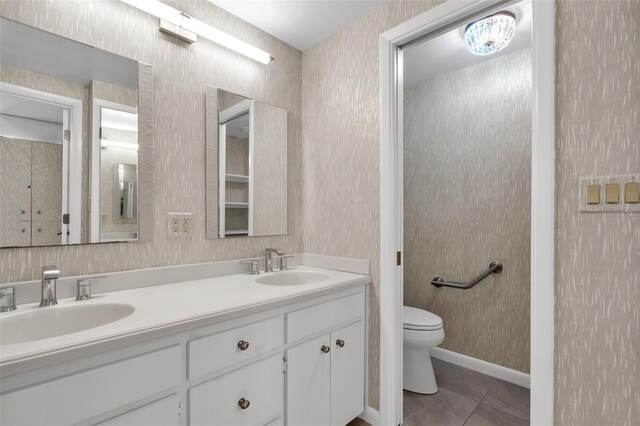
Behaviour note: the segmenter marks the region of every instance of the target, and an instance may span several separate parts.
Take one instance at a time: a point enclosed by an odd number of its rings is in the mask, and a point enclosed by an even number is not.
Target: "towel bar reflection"
[[[489,265],[488,269],[487,269],[477,276],[467,284],[463,283],[449,282],[444,281],[441,277],[435,277],[431,282],[431,284],[437,287],[448,287],[462,289],[468,289],[473,287],[484,279],[488,276],[493,273],[502,273],[503,267],[501,263],[497,261],[492,261]]]

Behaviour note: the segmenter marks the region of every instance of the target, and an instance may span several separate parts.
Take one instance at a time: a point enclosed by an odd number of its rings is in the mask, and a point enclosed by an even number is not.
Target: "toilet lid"
[[[443,324],[442,319],[436,315],[430,312],[412,307],[404,306],[403,309],[403,324],[404,328],[419,330],[436,330],[442,328]]]

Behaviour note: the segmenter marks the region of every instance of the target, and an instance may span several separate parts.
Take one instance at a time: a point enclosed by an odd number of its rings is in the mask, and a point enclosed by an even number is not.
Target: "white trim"
[[[89,239],[91,243],[96,243],[100,242],[100,186],[101,152],[102,143],[100,138],[101,116],[101,108],[106,108],[133,113],[138,113],[138,107],[121,104],[97,98],[93,98],[92,105],[92,120],[91,147],[89,169],[90,204],[89,225]]]
[[[537,0],[532,2],[533,18],[532,43],[532,120],[531,233],[531,294],[530,298],[531,324],[531,424],[536,425],[552,425],[554,421],[554,301],[555,217],[555,71],[555,2],[551,0]]]
[[[479,359],[438,347],[430,348],[431,356],[440,360],[454,364],[489,376],[494,377],[513,384],[527,388],[530,388],[530,375],[525,373]]]
[[[254,155],[255,133],[255,101],[250,100],[249,115],[249,136],[248,159],[248,174],[249,178],[248,189],[248,236],[250,237],[254,236]]]
[[[379,425],[380,413],[375,409],[369,406],[367,406],[363,412],[358,417],[373,426],[377,426]]]
[[[402,117],[401,113],[402,79],[399,56],[400,46],[459,21],[497,10],[515,2],[507,0],[450,0],[380,35],[380,91],[381,97],[380,122],[380,280],[380,425],[399,425],[402,421],[402,322],[401,318],[402,296],[402,267],[396,266],[396,252],[402,248],[402,219],[397,208],[401,204],[402,180],[401,158]],[[533,76],[532,105],[532,177],[531,260],[531,423],[535,425],[553,424],[554,283],[555,113],[555,55],[554,34],[555,8],[553,0],[533,0],[532,62]]]
[[[219,222],[219,229],[218,234],[221,239],[226,237],[226,124],[219,124],[218,138],[219,152],[218,158],[219,166],[218,174],[219,192],[218,200]]]
[[[246,99],[224,110],[219,112],[219,124],[224,124],[227,122],[244,114],[250,110],[252,100]]]
[[[82,185],[82,124],[83,102],[80,100],[27,88],[7,83],[0,82],[0,91],[17,96],[58,105],[70,111],[70,122],[71,138],[66,152],[63,145],[63,154],[69,166],[67,184],[63,184],[67,191],[68,204],[61,214],[70,214],[71,222],[68,227],[69,235],[66,244],[79,244],[81,240],[81,215]],[[62,216],[59,221],[62,225]],[[68,152],[68,156],[64,155]]]

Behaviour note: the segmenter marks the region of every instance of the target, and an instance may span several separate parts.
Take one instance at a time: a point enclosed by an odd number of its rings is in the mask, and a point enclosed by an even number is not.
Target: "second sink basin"
[[[310,271],[286,271],[284,272],[277,272],[255,279],[256,282],[261,284],[270,285],[286,286],[316,283],[324,281],[328,279],[329,275],[318,272]]]
[[[6,314],[0,317],[0,345],[7,345],[44,339],[73,333],[93,328],[114,322],[128,316],[134,312],[135,308],[131,305],[120,303],[77,303],[79,304],[61,305],[50,307],[38,308],[24,312]]]

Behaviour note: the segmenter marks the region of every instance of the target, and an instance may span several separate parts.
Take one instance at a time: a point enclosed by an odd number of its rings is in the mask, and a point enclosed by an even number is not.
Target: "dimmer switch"
[[[601,186],[599,185],[588,185],[587,188],[587,204],[599,204],[600,202],[600,190]]]
[[[629,182],[625,184],[625,202],[631,204],[640,203],[640,182]]]
[[[614,184],[607,184],[606,187],[606,203],[609,204],[615,204],[619,203],[619,193],[620,185],[616,183],[612,183]]]

